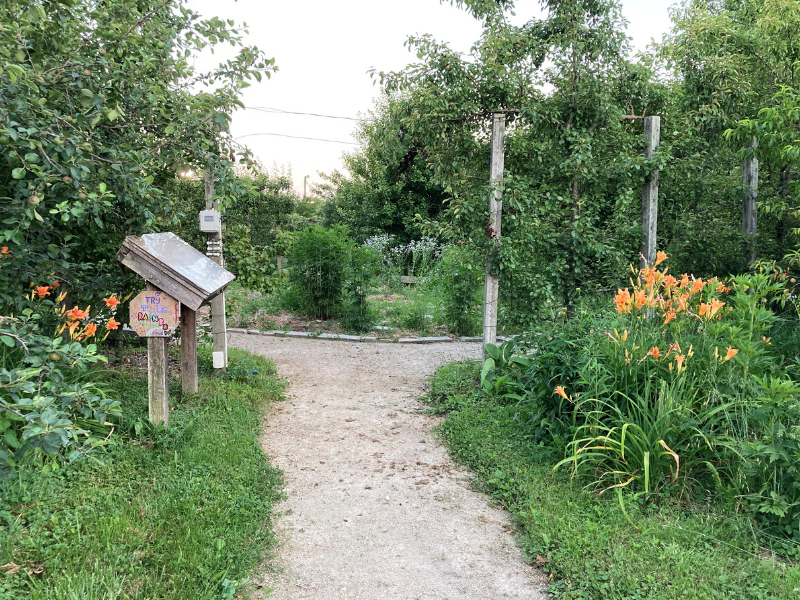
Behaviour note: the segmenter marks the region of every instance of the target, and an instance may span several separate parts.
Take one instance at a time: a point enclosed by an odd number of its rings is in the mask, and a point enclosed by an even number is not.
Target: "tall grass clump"
[[[292,301],[295,309],[310,316],[321,318],[330,318],[340,315],[343,305],[343,296],[348,273],[351,244],[341,229],[312,226],[297,233],[296,238],[290,250],[289,259],[290,268],[289,283],[292,290]]]

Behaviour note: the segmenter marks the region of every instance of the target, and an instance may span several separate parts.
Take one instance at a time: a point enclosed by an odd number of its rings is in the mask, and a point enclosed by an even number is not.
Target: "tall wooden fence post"
[[[167,426],[169,419],[168,392],[168,349],[169,337],[147,337],[148,355],[148,380],[149,420],[156,424],[162,422]],[[155,291],[160,289],[148,282],[145,287],[149,291]]]
[[[756,259],[757,207],[759,168],[758,160],[754,155],[745,157],[743,168],[743,184],[744,188],[743,207],[742,230],[744,241],[744,261],[749,265]],[[759,144],[755,137],[745,147],[755,150]]]
[[[496,344],[498,305],[499,277],[496,271],[497,254],[500,247],[502,209],[502,186],[504,161],[505,113],[494,113],[491,134],[491,155],[490,178],[493,187],[489,200],[488,210],[489,214],[489,223],[486,230],[492,242],[487,259],[485,277],[483,332],[484,360],[486,359],[486,344]]]
[[[656,248],[658,205],[659,171],[655,169],[649,174],[642,193],[642,227],[644,231],[644,236],[641,249],[640,267],[644,268],[645,264],[654,265],[656,258]],[[660,116],[651,116],[644,119],[644,130],[646,141],[645,158],[652,159],[658,149],[660,141]]]
[[[219,294],[211,300],[213,366],[217,369],[225,369],[228,365],[226,318],[225,311],[225,297],[224,292]],[[208,234],[208,256],[218,264],[224,267],[222,239],[221,231]],[[216,210],[218,203],[213,200],[215,193],[215,185],[211,169],[208,168],[204,176],[206,210]]]
[[[183,394],[188,395],[194,394],[198,392],[197,347],[196,311],[182,304],[181,307],[181,364],[182,390]]]

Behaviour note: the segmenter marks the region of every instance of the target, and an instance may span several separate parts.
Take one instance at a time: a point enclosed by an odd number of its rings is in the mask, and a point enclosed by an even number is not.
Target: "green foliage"
[[[274,66],[257,48],[242,45],[244,30],[217,18],[203,19],[179,0],[154,3],[141,0],[110,0],[100,3],[90,0],[11,0],[0,5],[0,196],[3,200],[4,227],[0,230],[0,242],[10,250],[0,263],[0,302],[20,306],[23,287],[32,281],[40,285],[53,274],[88,300],[95,300],[111,286],[107,280],[120,278],[113,257],[124,236],[177,226],[179,217],[164,190],[179,171],[212,169],[218,182],[218,197],[223,203],[237,193],[237,183],[231,167],[237,152],[248,161],[248,151],[233,147],[226,133],[232,111],[241,104],[237,97],[248,82],[272,71]],[[193,56],[220,43],[239,47],[235,56],[205,74],[195,70]]]
[[[635,530],[621,510],[617,498],[610,493],[599,497],[571,484],[564,475],[551,469],[562,453],[532,434],[531,425],[538,409],[532,404],[499,404],[481,390],[478,363],[454,363],[441,368],[432,379],[428,401],[436,412],[448,412],[441,431],[454,458],[474,471],[478,484],[500,504],[512,512],[519,527],[519,542],[529,559],[552,576],[547,592],[561,600],[600,598],[681,600],[685,598],[739,600],[775,600],[795,597],[800,586],[800,571],[796,564],[776,562],[754,536],[749,517],[722,509],[713,502],[685,505],[667,498],[658,506],[631,499],[626,501],[626,513],[641,530]]]
[[[272,291],[280,278],[277,272],[277,268],[274,262],[274,252],[273,248],[255,247],[251,242],[249,228],[243,225],[236,225],[225,230],[225,256],[227,261],[226,268],[235,274],[240,284],[251,290],[266,291]]]
[[[71,463],[91,449],[106,445],[112,429],[107,421],[111,415],[120,415],[120,404],[105,384],[96,382],[91,370],[96,363],[106,362],[105,356],[99,355],[95,344],[85,344],[46,334],[43,315],[26,308],[19,317],[0,318],[0,459],[0,477],[8,475],[18,464],[37,463],[50,469],[51,464],[45,457],[65,452]]]
[[[87,461],[64,466],[48,474],[30,471],[0,482],[0,560],[23,566],[15,575],[4,575],[0,584],[0,598],[69,600],[73,598],[154,598],[219,600],[242,592],[250,572],[263,559],[262,552],[275,542],[270,524],[273,504],[280,499],[281,479],[279,471],[269,465],[257,442],[266,405],[281,397],[284,383],[276,377],[273,362],[232,348],[229,373],[225,378],[202,376],[199,396],[178,399],[179,383],[173,381],[169,427],[153,427],[147,420],[147,380],[123,374],[111,379],[115,396],[121,397],[125,419],[116,422],[124,441],[112,446],[101,462]],[[210,361],[210,349],[200,349],[201,369]],[[31,577],[26,572],[42,567],[43,573]]]
[[[480,330],[481,308],[480,292],[483,270],[474,252],[453,245],[444,249],[440,260],[434,272],[433,277],[437,282],[442,296],[445,322],[449,330],[458,335],[468,336],[476,334]]]
[[[367,298],[371,282],[380,270],[380,257],[373,251],[362,246],[357,246],[350,249],[350,264],[348,281],[345,286],[345,292],[344,309],[340,323],[343,328],[358,332],[369,332],[375,324],[376,318],[375,312],[369,304]]]
[[[311,316],[325,318],[339,315],[342,308],[343,294],[348,275],[348,266],[351,247],[342,229],[328,229],[318,226],[313,226],[298,232],[289,255],[290,268],[289,283],[295,295],[296,308],[304,314]]]

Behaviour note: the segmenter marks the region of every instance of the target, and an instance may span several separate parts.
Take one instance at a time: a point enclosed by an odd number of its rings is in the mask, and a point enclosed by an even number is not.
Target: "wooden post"
[[[493,187],[489,200],[488,210],[489,214],[489,222],[486,230],[492,242],[487,259],[485,277],[485,286],[483,330],[484,361],[486,357],[486,344],[496,344],[498,305],[499,276],[496,272],[496,258],[500,245],[502,208],[502,185],[504,166],[504,149],[505,113],[493,113],[493,118],[491,134],[491,155],[490,178]]]
[[[168,345],[169,339],[165,337],[147,337],[148,357],[149,420],[156,424],[162,422],[167,426],[169,418],[168,391]],[[157,287],[148,282],[146,286],[148,291],[157,291]]]
[[[181,307],[181,361],[182,393],[185,395],[190,395],[198,392],[197,347],[196,315],[195,311],[182,304]]]
[[[645,268],[645,264],[654,265],[656,258],[656,248],[658,205],[658,195],[659,173],[657,169],[650,173],[643,189],[642,196],[642,224],[644,235],[641,251],[643,258],[639,259],[641,268]],[[651,116],[644,119],[644,130],[646,141],[645,158],[652,159],[660,144],[660,116]]]
[[[227,337],[224,292],[211,299],[212,327],[212,339],[213,361],[214,368],[224,369],[228,366],[227,347]],[[208,256],[218,264],[224,267],[222,240],[221,231],[208,234]],[[215,183],[209,167],[204,175],[206,210],[217,209],[218,202],[213,201],[215,193]]]
[[[748,266],[756,259],[757,210],[759,167],[758,160],[754,155],[745,157],[743,168],[743,184],[744,188],[743,207],[742,230],[744,241],[744,259]],[[757,139],[753,137],[752,141],[747,144],[746,148],[756,149],[758,145]]]

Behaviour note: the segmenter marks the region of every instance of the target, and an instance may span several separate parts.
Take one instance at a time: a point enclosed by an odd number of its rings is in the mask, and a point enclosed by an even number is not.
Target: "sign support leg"
[[[182,394],[187,395],[196,394],[198,390],[197,349],[196,312],[184,305],[181,305],[181,363],[182,385]]]
[[[148,355],[148,380],[149,420],[155,424],[162,422],[167,426],[169,418],[168,391],[168,354],[167,350],[169,339],[164,337],[148,337],[147,341]],[[148,282],[147,291],[156,291],[158,288]]]

